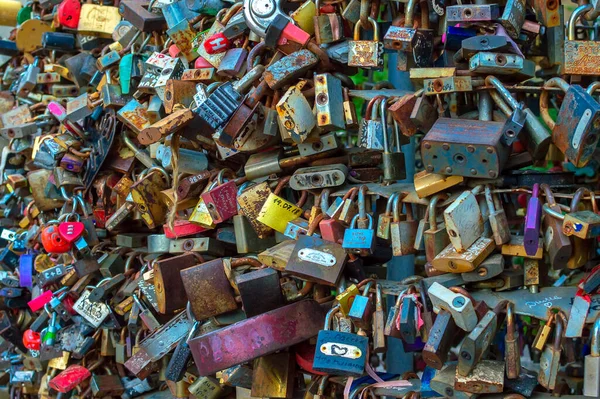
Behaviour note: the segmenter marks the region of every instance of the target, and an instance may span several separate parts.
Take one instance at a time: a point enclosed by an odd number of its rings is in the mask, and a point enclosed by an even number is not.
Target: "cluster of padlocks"
[[[493,398],[600,397],[599,215],[596,194],[600,158],[595,153],[600,134],[600,81],[599,0],[562,3],[557,0],[478,0],[473,4],[443,0],[101,0],[36,0],[25,3],[0,0],[0,25],[8,26],[11,34],[0,43],[0,398],[305,398]]]

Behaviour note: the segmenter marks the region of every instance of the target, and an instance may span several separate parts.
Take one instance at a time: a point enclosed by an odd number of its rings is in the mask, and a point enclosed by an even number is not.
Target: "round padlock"
[[[52,32],[50,25],[38,19],[29,19],[22,24],[17,30],[16,35],[16,45],[19,50],[25,52],[31,52],[42,46],[42,37],[45,32]]]
[[[30,329],[27,329],[23,334],[23,339],[22,337],[23,345],[28,349],[38,351],[40,350],[41,342],[41,338],[40,334]]]
[[[63,253],[68,252],[71,248],[71,243],[63,239],[59,233],[57,225],[50,225],[52,226],[45,227],[41,234],[41,238],[42,244],[46,252],[51,253]]]
[[[81,3],[77,0],[63,0],[59,6],[57,12],[60,25],[69,28],[76,29],[79,23],[81,10]]]

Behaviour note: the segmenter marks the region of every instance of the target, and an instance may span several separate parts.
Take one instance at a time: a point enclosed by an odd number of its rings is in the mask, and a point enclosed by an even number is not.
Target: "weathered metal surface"
[[[193,254],[185,254],[158,261],[154,266],[154,284],[156,292],[158,308],[160,313],[166,314],[185,307],[188,301],[181,276],[179,271],[198,264],[198,258]]]
[[[316,55],[308,50],[304,49],[283,58],[277,62],[267,67],[263,75],[264,80],[266,81],[270,88],[274,90],[282,88],[286,83],[303,76],[306,72],[319,62]]]
[[[600,62],[600,43],[595,41],[588,41],[566,40],[564,43],[564,67],[563,69],[565,74],[582,75],[598,75]]]
[[[317,302],[310,300],[294,303],[234,324],[221,329],[190,340],[189,344],[200,376],[213,374],[218,371],[291,346],[315,336],[323,326],[326,314]]]
[[[191,305],[192,311],[197,319],[201,320],[237,309],[237,304],[234,297],[232,288],[224,270],[223,259],[215,259],[215,260],[203,263],[199,265],[185,269],[180,272],[184,287]]]
[[[503,391],[504,385],[504,361],[486,360],[482,360],[477,363],[470,375],[465,377],[457,373],[454,387],[456,390],[478,394],[493,393],[499,393]]]
[[[490,21],[499,18],[499,7],[497,4],[481,5],[470,5],[460,5],[450,6],[446,8],[448,23],[460,23],[482,21]]]
[[[143,129],[137,137],[140,144],[147,145],[160,141],[161,138],[167,135],[175,132],[183,128],[194,120],[195,114],[190,109],[186,108],[184,109],[178,110],[153,124]],[[169,96],[169,91],[167,91],[165,95],[165,101]],[[167,82],[167,88],[170,86]]]
[[[424,79],[423,84],[425,90],[424,94],[429,95],[444,94],[458,92],[468,92],[473,90],[472,80],[470,76],[452,76],[448,77],[444,77],[432,79]]]
[[[468,177],[496,178],[500,175],[508,158],[509,152],[507,148],[500,143],[502,132],[503,123],[498,122],[443,118],[439,118],[422,141],[421,147],[423,162],[427,171],[449,175],[457,175]]]

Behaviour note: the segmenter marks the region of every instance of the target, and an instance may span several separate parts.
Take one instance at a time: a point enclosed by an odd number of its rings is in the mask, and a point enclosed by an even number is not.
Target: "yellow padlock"
[[[51,32],[52,30],[50,25],[38,19],[31,19],[22,23],[16,31],[16,35],[15,42],[18,50],[25,52],[32,52],[37,49],[42,47],[42,37],[45,32]],[[2,7],[2,2],[0,2],[0,7]]]
[[[268,197],[259,214],[257,220],[267,226],[272,228],[277,231],[284,233],[288,223],[289,222],[299,217],[302,213],[302,209],[275,194],[271,193]]]
[[[121,21],[121,17],[118,10],[118,7],[106,6],[85,3],[81,5],[81,10],[79,23],[77,29],[79,33],[92,35],[107,38],[111,38],[113,33],[116,29],[116,27]]]
[[[13,27],[17,25],[17,17],[18,13],[22,7],[22,3],[18,1],[8,0],[0,0],[0,25]]]

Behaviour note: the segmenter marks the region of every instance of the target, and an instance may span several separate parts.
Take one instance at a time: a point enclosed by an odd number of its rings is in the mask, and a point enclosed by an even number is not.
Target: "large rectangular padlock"
[[[448,175],[456,175],[473,178],[496,178],[501,174],[510,153],[510,149],[502,144],[501,140],[504,124],[499,122],[443,118],[439,118],[424,138],[421,144],[421,152],[426,171]]]
[[[363,375],[368,347],[368,337],[350,333],[331,330],[331,326],[333,315],[339,311],[339,306],[329,311],[325,320],[325,329],[318,332],[315,355],[313,362],[313,370],[320,371],[332,375],[356,376],[357,377]]]
[[[305,279],[328,285],[335,286],[340,278],[347,259],[347,255],[344,250],[339,244],[325,241],[317,237],[304,235],[300,235],[295,243],[293,250],[286,267],[285,271]]]

